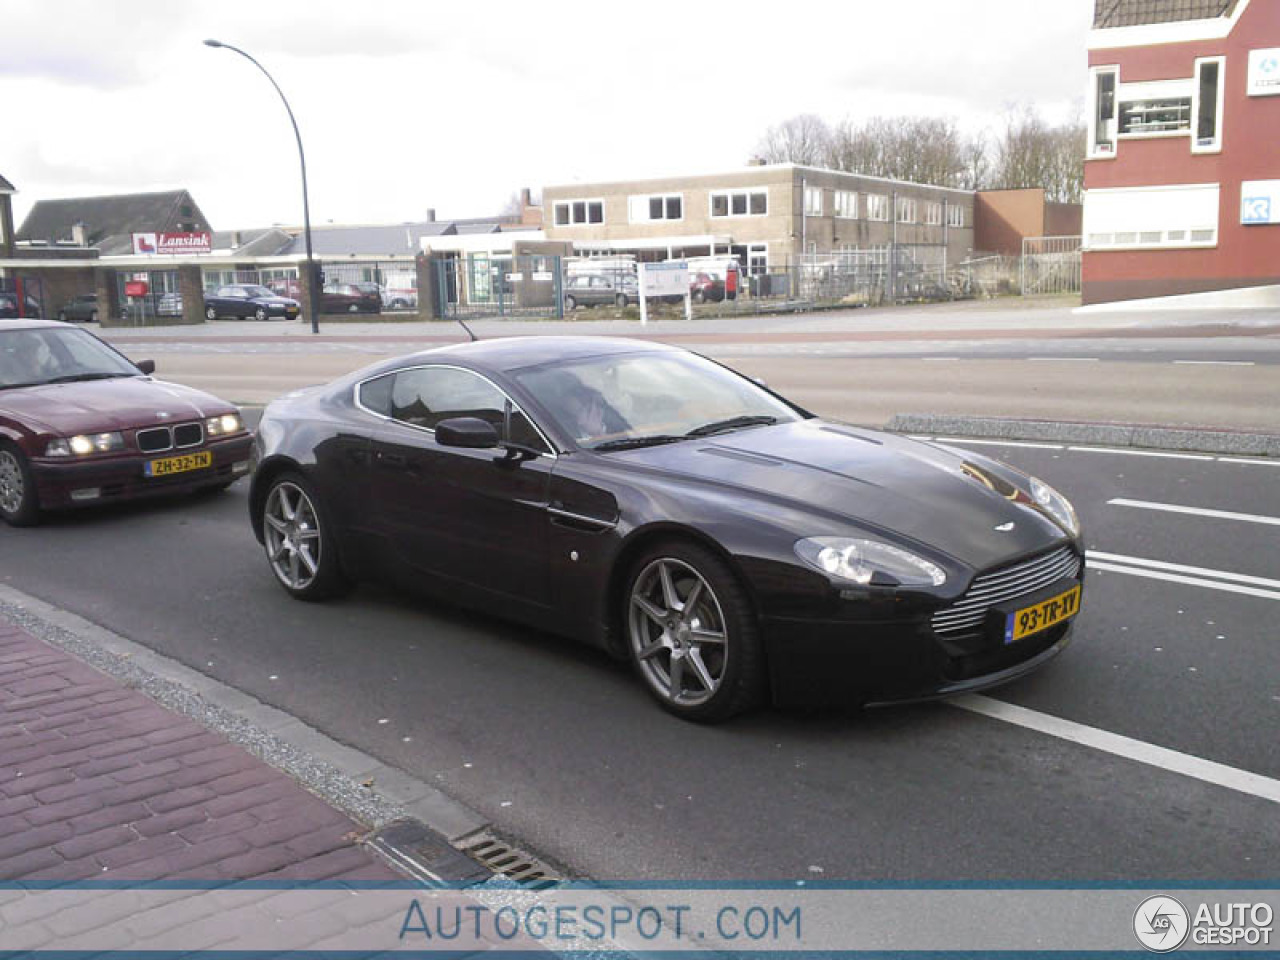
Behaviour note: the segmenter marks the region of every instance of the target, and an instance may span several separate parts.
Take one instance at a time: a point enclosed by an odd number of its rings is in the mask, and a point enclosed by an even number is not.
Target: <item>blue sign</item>
[[[1271,222],[1271,201],[1270,197],[1244,197],[1242,205],[1242,224],[1266,224]]]

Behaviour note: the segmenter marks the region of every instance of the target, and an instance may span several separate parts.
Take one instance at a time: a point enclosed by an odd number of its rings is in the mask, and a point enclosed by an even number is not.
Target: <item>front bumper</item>
[[[55,510],[197,490],[204,487],[224,485],[248,474],[252,437],[247,434],[208,442],[199,447],[151,455],[135,454],[71,461],[64,459],[35,458],[31,462],[41,509]],[[212,463],[209,467],[162,477],[149,477],[144,474],[145,465],[150,461],[181,453],[194,453],[207,450],[212,454]]]
[[[858,619],[855,607],[849,619],[825,620],[784,617],[765,618],[763,627],[774,702],[780,705],[849,706],[921,701],[987,689],[1011,681],[1039,668],[1066,647],[1077,616],[1013,643],[1005,643],[999,626],[990,622],[981,633],[961,639],[941,636],[932,629],[928,610],[913,609],[902,618],[872,622]],[[1053,588],[1059,590],[1076,581],[1064,581]]]

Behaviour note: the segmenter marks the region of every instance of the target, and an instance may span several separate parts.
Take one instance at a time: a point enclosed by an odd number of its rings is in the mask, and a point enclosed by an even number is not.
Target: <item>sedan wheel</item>
[[[576,299],[572,296],[566,296],[564,299],[564,310],[567,312],[571,312],[576,308],[577,304]]]
[[[23,454],[11,444],[0,445],[0,517],[11,526],[29,526],[38,522],[39,514],[34,478]]]
[[[206,307],[205,314],[208,321],[215,321],[218,315],[215,307]]]
[[[648,688],[668,711],[687,719],[706,722],[722,720],[753,705],[758,699],[763,673],[758,633],[745,592],[736,578],[720,559],[693,544],[670,544],[641,558],[627,590],[626,627],[632,661]]]
[[[317,600],[338,594],[348,585],[339,568],[329,525],[323,518],[323,509],[309,485],[299,476],[287,474],[275,480],[264,501],[262,517],[265,549],[271,569],[287,592],[302,600]]]
[[[256,320],[261,321],[265,321],[269,317],[265,308],[259,307],[254,314]]]
[[[353,303],[348,308],[349,312],[354,314],[360,312],[360,308],[359,304]]]

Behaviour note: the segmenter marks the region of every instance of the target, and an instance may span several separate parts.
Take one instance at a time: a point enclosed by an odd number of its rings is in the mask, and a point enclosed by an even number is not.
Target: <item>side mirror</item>
[[[435,426],[436,441],[443,446],[476,449],[494,448],[499,446],[500,440],[496,428],[485,420],[474,417],[459,417],[442,420]]]
[[[154,374],[156,367],[155,360],[146,359],[137,362],[135,365],[143,374],[150,375]]]

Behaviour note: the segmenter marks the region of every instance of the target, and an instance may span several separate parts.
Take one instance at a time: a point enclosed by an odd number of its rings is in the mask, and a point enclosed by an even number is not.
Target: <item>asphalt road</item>
[[[1280,464],[985,444],[978,448],[1045,477],[1074,500],[1086,526],[1089,547],[1123,570],[1091,571],[1074,643],[1046,670],[970,704],[984,710],[1010,703],[1030,710],[1008,722],[948,704],[900,707],[853,715],[764,712],[716,728],[693,727],[661,713],[624,668],[585,648],[496,619],[367,585],[343,601],[315,606],[292,601],[275,584],[247,524],[244,482],[221,495],[76,514],[0,535],[0,575],[12,586],[58,604],[274,704],[335,737],[429,781],[490,817],[499,828],[583,875],[604,879],[1210,880],[1275,878],[1280,860],[1280,818],[1275,800],[1260,796],[1280,775],[1280,673],[1276,653],[1280,589]],[[1208,515],[1113,503],[1119,499],[1231,514]],[[1198,568],[1196,572],[1151,566],[1152,561]]]

